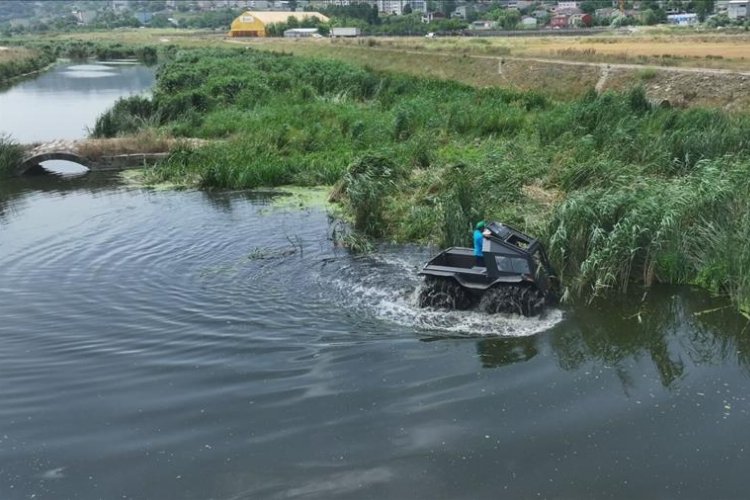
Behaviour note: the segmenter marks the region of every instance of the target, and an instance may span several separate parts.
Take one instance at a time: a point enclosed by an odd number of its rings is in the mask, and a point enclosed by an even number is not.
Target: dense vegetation
[[[11,39],[0,39],[0,45],[8,46],[13,50],[0,53],[0,82],[21,75],[39,70],[49,65],[59,58],[110,60],[114,59],[133,58],[147,64],[152,64],[156,62],[160,52],[164,55],[175,51],[175,47],[170,45],[161,47],[157,49],[150,45],[128,44],[109,42],[70,40],[59,41],[45,40],[33,41],[25,40],[21,42]],[[19,54],[18,56],[1,57],[6,53],[12,54]]]
[[[49,65],[55,60],[55,56],[46,52],[42,51],[27,49],[15,49],[13,50],[7,50],[0,54],[0,82],[4,81],[17,76],[37,71]]]
[[[730,115],[714,110],[653,107],[639,88],[625,94],[591,92],[577,101],[556,103],[539,94],[495,88],[477,89],[456,83],[377,73],[332,61],[309,60],[247,50],[199,50],[182,52],[160,69],[153,98],[125,98],[97,121],[95,134],[107,136],[158,126],[173,134],[220,140],[205,148],[180,150],[154,173],[155,177],[220,188],[247,188],[288,184],[335,184],[334,196],[348,207],[359,233],[393,240],[468,244],[470,224],[480,218],[500,219],[542,236],[570,294],[591,297],[626,288],[633,283],[696,283],[718,292],[728,292],[740,307],[750,307],[750,207],[746,194],[750,185],[750,117]]]
[[[11,175],[14,168],[18,166],[23,156],[23,149],[18,143],[8,136],[4,135],[0,135],[0,177]]]

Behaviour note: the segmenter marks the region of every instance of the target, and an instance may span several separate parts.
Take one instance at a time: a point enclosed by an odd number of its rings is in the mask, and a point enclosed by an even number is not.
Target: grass
[[[453,37],[432,39],[402,37],[378,39],[377,47],[384,48],[438,52],[456,52],[479,55],[491,55],[495,56],[510,55],[521,57],[561,59],[608,63],[662,64],[666,54],[673,64],[689,67],[706,67],[750,71],[750,60],[747,55],[747,46],[750,41],[750,34],[700,34],[669,31],[662,34],[653,30],[641,29],[638,33],[601,35],[594,37],[502,37],[488,38],[486,43],[477,45],[472,38]],[[274,41],[275,49],[280,48],[283,41]],[[721,54],[721,58],[711,57]]]
[[[23,157],[23,149],[19,144],[7,135],[0,135],[0,177],[7,177],[13,175],[15,167],[17,167]]]
[[[120,155],[140,153],[160,153],[187,147],[199,147],[205,145],[207,141],[188,139],[176,139],[167,135],[162,132],[152,128],[143,128],[131,135],[108,138],[90,138],[79,143],[77,149],[78,153],[88,158],[95,159],[105,155]]]
[[[148,47],[160,54],[170,54],[178,50],[203,47],[219,48],[229,44],[326,59],[333,58],[374,70],[400,72],[417,76],[456,81],[479,87],[503,85],[523,90],[538,90],[555,99],[579,98],[601,78],[599,63],[619,63],[660,66],[665,68],[694,67],[750,71],[750,59],[746,54],[750,36],[744,32],[727,34],[686,30],[640,28],[637,32],[616,32],[585,37],[499,37],[478,39],[470,37],[442,37],[427,39],[422,37],[372,38],[345,40],[227,39],[223,31],[159,29],[142,29],[51,34],[36,38],[15,37],[14,43],[63,47],[60,53],[77,53],[69,47],[83,48],[82,54],[93,53],[92,46],[111,47],[116,52],[123,47]],[[750,98],[739,75],[684,74],[680,75],[660,74],[658,78],[643,79],[639,68],[618,68],[605,82],[607,88],[626,89],[644,83],[651,99],[668,100],[681,106],[707,106],[740,110],[750,105]],[[572,66],[564,62],[588,63],[594,66]],[[552,62],[532,61],[528,58],[541,58]],[[107,50],[99,50],[106,56]]]
[[[31,49],[22,47],[8,47],[0,45],[0,82],[39,70],[54,62],[54,57],[41,51]]]

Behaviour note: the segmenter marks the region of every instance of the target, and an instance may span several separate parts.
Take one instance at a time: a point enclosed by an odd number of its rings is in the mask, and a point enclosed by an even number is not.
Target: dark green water
[[[332,245],[328,218],[322,208],[293,209],[270,194],[151,191],[127,187],[115,176],[90,175],[76,178],[42,177],[2,181],[0,192],[0,499],[305,499],[652,498],[746,498],[750,425],[750,326],[725,303],[691,288],[661,288],[595,306],[550,311],[543,320],[419,310],[413,306],[419,266],[430,256],[429,250],[410,247],[385,248],[370,257],[354,257]]]
[[[425,312],[414,308],[412,292],[418,285],[416,269],[429,254],[414,248],[388,249],[363,259],[336,250],[328,238],[328,219],[323,211],[277,208],[270,197],[243,193],[157,192],[123,188],[110,178],[85,177],[77,179],[31,179],[4,185],[0,235],[0,437],[0,498],[525,498],[529,497],[604,498],[743,498],[746,485],[750,343],[745,320],[726,308],[700,313],[727,305],[689,288],[655,290],[642,305],[639,296],[598,307],[552,312],[543,320]]]

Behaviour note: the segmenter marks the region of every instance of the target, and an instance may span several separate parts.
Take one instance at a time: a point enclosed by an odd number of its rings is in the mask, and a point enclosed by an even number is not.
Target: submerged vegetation
[[[215,140],[206,148],[181,148],[150,174],[154,180],[171,180],[211,188],[248,188],[289,184],[312,185],[335,184],[333,196],[347,207],[359,234],[401,241],[468,244],[470,223],[481,218],[504,220],[544,239],[570,296],[595,297],[639,283],[696,283],[715,292],[729,293],[739,307],[750,308],[750,224],[746,194],[750,185],[750,117],[713,110],[654,107],[639,87],[627,93],[589,93],[575,101],[553,102],[541,93],[494,88],[477,89],[458,83],[380,73],[328,60],[312,60],[248,50],[182,50],[160,69],[153,98],[124,98],[98,120],[94,135],[106,137],[153,127],[177,136]]]

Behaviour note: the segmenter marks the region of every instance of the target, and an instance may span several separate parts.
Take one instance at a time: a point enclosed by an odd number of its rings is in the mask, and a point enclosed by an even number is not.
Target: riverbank
[[[181,149],[151,174],[154,181],[176,181],[208,188],[252,188],[262,186],[336,184],[333,197],[346,206],[359,233],[380,239],[466,245],[469,225],[480,218],[504,220],[544,239],[570,297],[596,297],[637,284],[694,283],[731,296],[740,309],[750,305],[750,238],[747,193],[750,163],[745,142],[750,133],[750,117],[703,109],[685,110],[652,106],[639,88],[626,93],[589,93],[574,101],[556,102],[541,93],[492,88],[480,89],[456,83],[377,72],[342,63],[242,50],[199,50],[180,53],[161,69],[153,97],[123,99],[96,124],[107,134],[131,133],[145,124],[178,136],[223,140],[201,149]]]
[[[5,177],[6,178],[11,176],[23,157],[23,147],[7,135],[0,135],[0,179]]]
[[[55,59],[54,55],[44,51],[23,47],[13,47],[5,46],[0,41],[0,85],[1,85],[14,78],[36,72],[41,70],[53,63]]]
[[[228,43],[245,45],[256,49],[287,53],[309,57],[332,58],[368,68],[457,81],[478,87],[499,86],[543,92],[555,99],[578,99],[593,86],[600,92],[608,90],[626,91],[635,86],[642,86],[651,102],[667,102],[680,107],[713,107],[742,112],[750,105],[750,64],[744,57],[750,39],[742,35],[729,37],[691,37],[687,36],[653,37],[613,36],[570,40],[551,37],[535,39],[481,38],[453,38],[431,39],[405,37],[376,39],[291,41],[287,39],[232,40]]]
[[[66,39],[57,39],[53,37],[40,37],[28,38],[24,38],[0,39],[0,81],[41,70],[50,65],[60,58],[79,60],[95,59],[104,61],[108,60],[133,58],[145,64],[155,64],[161,51],[163,55],[175,47],[170,45],[158,47],[150,44],[145,44],[100,40]]]

